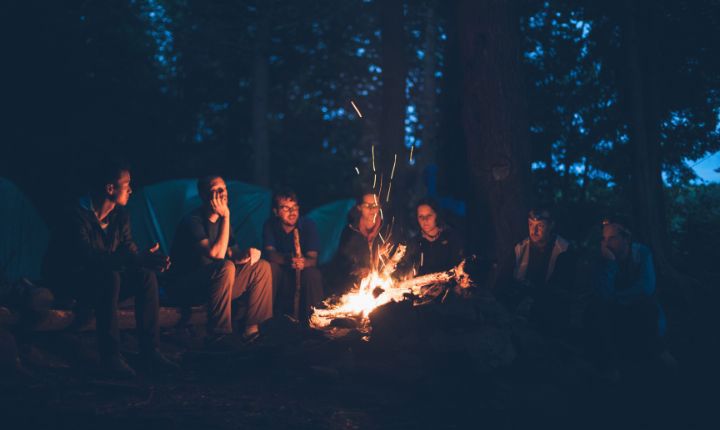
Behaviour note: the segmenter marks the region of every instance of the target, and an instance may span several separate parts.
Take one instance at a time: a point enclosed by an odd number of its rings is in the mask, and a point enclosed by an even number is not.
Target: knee
[[[236,270],[235,265],[232,261],[228,260],[224,260],[212,263],[214,267],[213,274],[213,278],[226,280],[227,279],[233,280],[235,276],[235,272]]]
[[[155,272],[149,269],[141,268],[139,271],[139,277],[141,281],[142,287],[147,289],[149,288],[153,288],[157,289],[158,283],[157,276]]]
[[[271,276],[273,271],[272,268],[271,263],[265,260],[261,259],[257,261],[255,269],[257,275],[262,276]]]

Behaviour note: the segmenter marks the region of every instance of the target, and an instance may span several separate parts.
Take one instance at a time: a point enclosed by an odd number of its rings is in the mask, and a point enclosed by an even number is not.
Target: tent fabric
[[[0,178],[0,219],[4,221],[0,225],[0,276],[5,276],[9,281],[23,277],[40,279],[42,259],[49,239],[49,229],[28,198],[10,181]],[[146,186],[134,192],[127,207],[130,214],[134,238],[141,250],[147,248],[158,242],[164,253],[169,253],[175,231],[183,216],[201,205],[194,179],[177,179]],[[239,246],[260,248],[262,244],[262,226],[271,213],[271,192],[264,188],[237,181],[228,181],[228,188],[233,230]],[[316,223],[321,243],[320,263],[325,264],[331,260],[337,249],[342,231],[346,224],[347,214],[354,204],[354,199],[336,201],[319,207],[305,215]]]
[[[28,198],[13,183],[0,177],[0,221],[0,276],[11,281],[25,277],[31,279],[39,279],[41,272],[41,264],[43,255],[46,249],[49,237],[48,228]]]
[[[307,218],[312,219],[316,224],[321,244],[321,251],[319,257],[320,264],[325,264],[331,260],[338,248],[341,234],[347,222],[347,215],[349,211],[355,204],[355,200],[350,199],[336,201],[319,207],[306,214]]]
[[[135,241],[141,249],[147,248],[158,242],[163,253],[169,253],[176,228],[185,215],[201,205],[196,185],[197,181],[193,179],[178,179],[147,186],[138,191],[130,200],[128,205]],[[260,248],[262,239],[262,225],[270,213],[270,191],[258,186],[230,180],[227,185],[233,232],[240,247],[253,247]]]

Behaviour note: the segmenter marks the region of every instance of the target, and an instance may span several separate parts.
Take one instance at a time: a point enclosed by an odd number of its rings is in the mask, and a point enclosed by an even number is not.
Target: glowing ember
[[[359,118],[363,118],[363,116],[362,114],[354,102],[354,101],[350,100],[352,106],[356,112],[358,114]]]

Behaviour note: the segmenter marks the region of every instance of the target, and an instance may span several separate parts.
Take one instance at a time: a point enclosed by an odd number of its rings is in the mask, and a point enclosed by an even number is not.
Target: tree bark
[[[432,2],[428,2],[425,6],[425,19],[424,50],[425,56],[423,60],[422,83],[422,92],[421,101],[418,107],[420,122],[423,126],[421,134],[421,146],[417,157],[413,157],[415,161],[414,171],[416,172],[415,179],[414,195],[418,197],[428,195],[423,174],[427,166],[437,163],[437,129],[438,117],[436,108],[437,102],[437,88],[435,75],[437,68],[437,58],[436,54],[437,44],[437,21],[434,9],[436,5]]]
[[[403,0],[383,0],[379,5],[382,46],[381,50],[382,72],[382,114],[380,122],[380,137],[378,169],[383,175],[383,193],[382,197],[384,205],[395,154],[397,154],[399,162],[397,163],[394,177],[403,179],[406,164],[399,161],[404,158],[405,122],[406,99],[405,90],[408,65],[405,53],[405,46]],[[398,195],[402,188],[402,182],[393,180],[390,205],[394,203],[393,196]]]
[[[630,139],[632,163],[631,189],[635,224],[635,236],[641,241],[649,245],[653,252],[656,266],[661,274],[674,275],[669,259],[669,244],[665,214],[664,193],[661,164],[660,129],[660,117],[655,107],[656,103],[655,97],[659,90],[654,80],[653,67],[654,58],[658,53],[652,41],[653,28],[652,9],[640,4],[636,1],[624,2],[622,26],[622,40],[626,64],[622,88],[625,107],[630,124]]]
[[[255,48],[253,64],[252,124],[253,160],[253,179],[255,184],[266,187],[270,185],[270,155],[268,121],[269,78],[268,61],[268,56],[270,37],[269,21],[261,2],[258,2],[257,13],[258,18],[256,30]]]
[[[515,243],[527,235],[526,213],[530,174],[530,158],[529,133],[521,75],[519,17],[512,2],[500,0],[461,0],[458,9],[461,56],[463,75],[463,123],[473,191],[482,213],[470,214],[471,222],[480,224],[488,230],[482,236],[486,255],[502,264],[505,256],[510,254]]]

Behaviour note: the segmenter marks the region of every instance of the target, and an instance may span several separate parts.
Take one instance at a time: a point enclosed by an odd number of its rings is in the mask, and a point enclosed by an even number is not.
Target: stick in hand
[[[294,311],[293,315],[296,321],[299,321],[300,305],[301,276],[301,269],[297,268],[295,270],[295,283],[294,306]],[[302,254],[300,244],[299,232],[297,226],[293,231],[295,258],[301,258]]]

